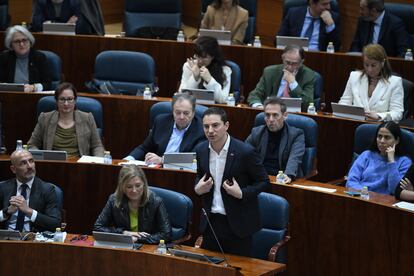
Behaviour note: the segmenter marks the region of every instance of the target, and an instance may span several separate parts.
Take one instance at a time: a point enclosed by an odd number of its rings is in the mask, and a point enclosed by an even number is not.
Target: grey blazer
[[[75,110],[74,116],[77,139],[80,155],[104,156],[104,148],[100,139],[94,119],[93,114],[84,112],[77,110]],[[28,143],[29,149],[37,149],[52,150],[58,119],[59,111],[52,111],[50,112],[42,113],[39,115],[38,122]]]
[[[285,121],[285,127],[282,134],[279,149],[279,166],[284,172],[286,174],[294,178],[304,176],[301,167],[302,159],[305,152],[305,139],[303,131],[301,129],[288,125]],[[252,129],[251,133],[248,137],[245,142],[251,144],[259,152],[262,162],[264,161],[266,154],[268,142],[268,133],[266,125],[262,125]]]

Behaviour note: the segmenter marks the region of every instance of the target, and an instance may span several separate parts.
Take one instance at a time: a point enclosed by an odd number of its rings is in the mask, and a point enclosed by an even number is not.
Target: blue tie
[[[312,37],[314,27],[314,23],[317,19],[318,18],[310,17],[311,18],[311,22],[309,26],[308,27],[308,28],[305,33],[305,38],[306,36],[309,40],[309,43]]]
[[[22,232],[24,224],[25,214],[21,211],[19,209],[17,219],[16,226],[15,230],[19,230],[17,231]],[[21,187],[21,196],[23,196],[26,200],[27,193],[26,195],[26,190],[28,187],[28,185],[26,184],[22,184]]]

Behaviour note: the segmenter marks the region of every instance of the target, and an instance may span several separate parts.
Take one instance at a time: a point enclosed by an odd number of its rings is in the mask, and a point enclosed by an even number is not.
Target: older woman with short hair
[[[35,92],[50,89],[51,79],[47,66],[46,56],[41,52],[33,49],[35,39],[31,33],[23,26],[16,25],[7,29],[4,42],[5,46],[8,50],[0,54],[0,82],[9,83],[21,83],[25,84],[24,92]]]
[[[149,190],[147,180],[143,171],[140,167],[133,165],[128,165],[121,168],[118,179],[118,184],[115,193],[110,195],[107,203],[94,224],[94,231],[109,232],[130,235],[138,242],[156,244],[161,240],[169,241],[171,238],[171,226],[166,209],[164,206],[162,199]]]
[[[357,106],[364,108],[367,119],[377,121],[387,121],[391,120],[397,122],[401,120],[403,115],[404,107],[403,101],[404,97],[403,87],[401,78],[391,74],[391,67],[384,49],[380,44],[369,44],[363,48],[363,63],[364,69],[361,71],[355,71],[351,72],[344,92],[339,102],[341,104]]]

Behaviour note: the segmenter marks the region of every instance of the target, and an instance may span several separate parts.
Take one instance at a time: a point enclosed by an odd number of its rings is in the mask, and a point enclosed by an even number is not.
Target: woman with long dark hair
[[[187,61],[183,66],[183,72],[179,91],[196,88],[210,90],[214,90],[214,98],[217,103],[226,103],[229,92],[231,81],[231,71],[230,67],[226,65],[219,45],[216,39],[212,37],[205,36],[197,39],[196,46],[193,57],[187,59]]]

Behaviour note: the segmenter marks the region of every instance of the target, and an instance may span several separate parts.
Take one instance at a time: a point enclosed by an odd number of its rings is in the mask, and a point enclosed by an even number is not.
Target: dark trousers
[[[252,249],[252,237],[250,236],[246,238],[241,238],[235,235],[232,231],[227,220],[227,216],[220,214],[210,213],[209,217],[213,228],[222,247],[224,252],[226,253],[250,257]],[[203,242],[201,246],[202,248],[214,251],[220,252],[220,249],[208,224],[203,234]]]

